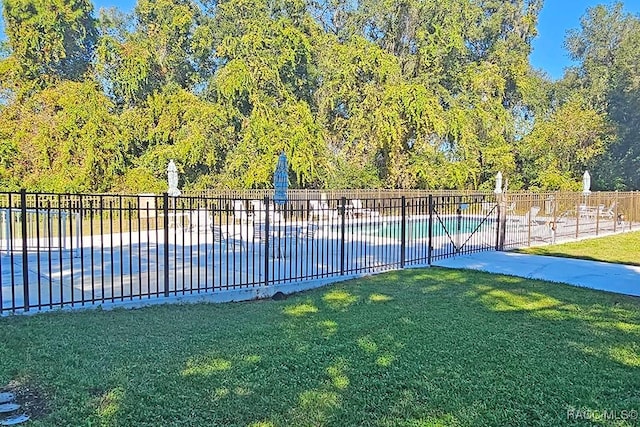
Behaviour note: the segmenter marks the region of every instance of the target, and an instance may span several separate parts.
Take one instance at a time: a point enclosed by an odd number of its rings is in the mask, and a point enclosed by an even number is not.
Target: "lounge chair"
[[[211,215],[209,211],[205,208],[189,211],[189,231],[203,231],[210,230],[213,224],[213,220]]]
[[[234,219],[240,221],[241,223],[249,221],[253,219],[253,215],[248,212],[242,200],[233,200],[233,213]]]
[[[213,236],[213,243],[223,245],[228,251],[230,241],[234,250],[235,250],[236,245],[246,249],[246,243],[242,239],[241,235],[230,231],[230,226],[225,227],[221,226],[213,225],[212,224],[211,229]],[[231,223],[231,230],[235,229]],[[211,250],[213,252],[213,246]]]
[[[616,213],[616,201],[612,202],[609,208],[605,208],[605,205],[601,205],[601,207],[598,212],[599,217],[602,218],[608,219],[612,219],[615,217]]]
[[[253,217],[255,221],[264,221],[266,217],[267,212],[267,208],[263,200],[251,200],[251,204],[253,208]],[[281,217],[280,213],[276,212],[274,207],[271,203],[268,209],[270,222],[279,221]]]
[[[513,224],[519,227],[524,227],[529,225],[529,224],[533,225],[537,225],[536,218],[540,210],[540,206],[532,206],[528,212],[523,216],[512,216],[508,218],[508,223]]]
[[[379,212],[369,208],[363,207],[362,201],[359,199],[352,199],[351,201],[352,207],[351,211],[353,216],[364,216],[379,217],[380,213]]]
[[[310,215],[312,220],[319,219],[334,219],[338,217],[338,212],[329,208],[327,201],[323,200],[322,201],[314,200],[310,200],[309,203],[311,210]]]
[[[485,214],[493,213],[497,213],[497,205],[499,205],[495,202],[482,202],[481,205],[482,213]],[[507,215],[513,214],[515,210],[516,204],[516,202],[512,202],[507,206],[505,207],[505,211]]]
[[[605,205],[600,205],[596,207],[585,205],[587,204],[580,204],[578,207],[578,216],[581,218],[592,219],[596,217],[600,211],[600,210],[604,209]]]

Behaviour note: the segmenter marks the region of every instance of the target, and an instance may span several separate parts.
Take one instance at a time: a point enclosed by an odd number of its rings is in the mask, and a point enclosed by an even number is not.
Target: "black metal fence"
[[[368,199],[297,199],[278,207],[269,200],[192,197],[172,198],[166,195],[99,195],[35,194],[23,192],[0,194],[0,312],[6,313],[100,304],[254,287],[396,269],[411,265],[425,265],[436,259],[457,253],[496,248],[495,212],[482,212],[483,203],[494,204],[489,196],[441,196]]]
[[[429,264],[438,259],[464,253],[500,249],[549,239],[549,222],[558,224],[556,231],[584,227],[591,219],[581,216],[579,203],[575,214],[560,214],[560,199],[545,218],[526,214],[537,200],[520,198],[513,202],[493,194],[447,194],[406,197],[293,199],[281,206],[273,204],[269,197],[258,199],[246,197],[170,197],[166,195],[96,195],[21,193],[0,193],[0,314],[153,299],[234,289],[262,287],[291,282],[339,277]],[[632,229],[633,221],[620,222],[620,213],[590,212],[600,232],[613,226],[613,230]],[[635,197],[618,204],[618,209],[640,206]]]
[[[559,192],[555,193],[517,193],[508,195],[505,204],[508,217],[505,228],[506,234],[504,246],[510,248],[554,243],[558,241],[566,241],[640,229],[640,192],[607,192],[579,193]]]

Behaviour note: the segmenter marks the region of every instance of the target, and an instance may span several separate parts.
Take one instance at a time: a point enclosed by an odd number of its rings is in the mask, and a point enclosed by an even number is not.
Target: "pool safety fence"
[[[640,193],[592,193],[588,195],[571,193],[517,194],[469,193],[402,194],[395,192],[362,198],[354,196],[365,193],[348,193],[332,198],[321,192],[307,194],[309,198],[291,197],[283,204],[274,203],[270,195],[243,193],[170,197],[166,195],[60,194],[22,193],[0,193],[0,314],[7,314],[125,302],[165,299],[170,297],[263,287],[321,279],[327,280],[417,266],[426,266],[439,259],[474,252],[506,249],[639,229]]]

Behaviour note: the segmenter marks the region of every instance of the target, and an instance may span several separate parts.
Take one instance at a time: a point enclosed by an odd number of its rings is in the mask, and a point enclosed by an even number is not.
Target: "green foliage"
[[[640,71],[637,65],[640,61],[640,17],[624,13],[622,2],[608,7],[599,6],[589,9],[582,20],[580,30],[574,31],[567,40],[567,47],[573,58],[579,62],[579,67],[573,74],[567,77],[568,83],[590,100],[594,108],[605,113],[614,126],[617,136],[597,165],[595,172],[596,187],[623,189],[640,189],[640,183],[640,145],[637,138],[640,133]]]
[[[126,148],[121,139],[117,118],[110,113],[110,102],[94,83],[89,81],[80,83],[67,81],[43,90],[22,103],[15,103],[3,110],[0,116],[0,147],[3,157],[0,179],[11,187],[20,187],[42,191],[74,192],[105,191],[110,189],[116,176],[124,171],[124,155]]]
[[[240,17],[239,25],[247,30],[241,35],[224,37],[216,53],[224,62],[213,82],[216,97],[238,122],[236,144],[229,149],[226,164],[218,185],[251,188],[264,188],[272,185],[275,160],[283,150],[289,158],[291,174],[290,180],[293,187],[316,186],[324,182],[328,173],[329,156],[322,129],[317,123],[311,108],[315,70],[312,65],[314,61],[310,37],[299,28],[295,27],[290,19],[282,17],[271,19],[264,16],[265,11],[256,8],[249,16]],[[236,9],[230,6],[236,2],[225,3],[220,18],[236,15],[231,12],[244,8],[242,0]]]
[[[97,49],[98,59],[97,70],[109,85],[108,89],[112,96],[117,102],[131,106],[143,102],[146,97],[161,86],[157,80],[158,67],[154,60],[153,51],[144,43],[140,43],[134,40],[119,42],[106,36],[101,39]]]
[[[638,73],[640,34],[639,18],[624,14],[621,6],[592,8],[566,44],[579,66],[556,84],[531,69],[528,61],[542,0],[408,0],[401,2],[379,0],[318,2],[242,0],[139,0],[131,16],[108,8],[95,20],[89,0],[3,0],[8,42],[0,48],[0,188],[152,192],[164,189],[167,162],[174,158],[180,171],[182,188],[229,187],[270,188],[277,157],[283,150],[289,157],[291,187],[351,187],[491,189],[495,174],[501,170],[513,188],[577,189],[585,167],[593,171],[594,187],[639,188],[640,150],[636,140],[640,127]]]
[[[168,190],[167,179],[161,179],[146,169],[139,167],[135,167],[127,170],[121,178],[117,181],[113,187],[114,191],[119,192],[128,192],[136,194],[147,193],[153,193],[158,194],[166,192]]]
[[[287,155],[290,167],[290,181],[292,187],[317,186],[323,182],[329,167],[326,160],[328,156],[320,128],[314,124],[311,112],[305,102],[294,102],[277,109],[254,108],[242,131],[242,138],[230,153],[222,183],[227,186],[246,188],[263,188],[272,186],[274,173],[276,164],[274,160],[282,151]]]
[[[188,186],[202,174],[217,174],[224,163],[229,139],[233,137],[233,128],[229,126],[227,111],[219,105],[203,100],[191,93],[176,86],[168,86],[161,92],[156,92],[148,97],[145,104],[124,110],[121,116],[123,142],[128,146],[131,164],[144,170],[158,180],[166,180],[166,168],[170,159],[174,159],[179,166],[181,175],[181,186]]]
[[[372,164],[366,164],[363,168],[346,159],[337,157],[334,169],[327,179],[326,184],[327,188],[362,189],[372,189],[385,187],[384,186],[378,175],[378,171]]]
[[[80,80],[88,69],[96,39],[95,23],[92,17],[93,7],[89,0],[3,0],[5,27],[11,51],[10,61],[0,66],[0,76],[7,78],[24,94],[55,84],[61,79]]]
[[[611,130],[605,115],[585,106],[580,99],[570,99],[548,117],[538,122],[532,132],[525,137],[520,143],[519,153],[523,164],[524,179],[531,185],[544,190],[576,190],[580,188],[578,179],[597,157],[603,153],[611,138]]]
[[[134,31],[126,31],[131,22],[114,10],[104,12],[100,21],[101,35],[97,50],[98,61],[96,69],[99,74],[107,83],[107,89],[117,102],[131,106],[142,103],[155,91],[162,89],[164,85],[177,85],[189,90],[196,84],[206,79],[211,72],[212,43],[210,29],[196,4],[189,0],[163,0],[157,1],[139,0],[135,9],[134,16],[136,25]]]

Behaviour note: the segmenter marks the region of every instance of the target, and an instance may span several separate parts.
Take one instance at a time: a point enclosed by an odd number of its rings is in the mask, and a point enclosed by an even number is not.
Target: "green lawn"
[[[640,231],[621,234],[567,243],[547,246],[526,248],[518,250],[518,252],[531,254],[585,259],[632,265],[640,265]]]
[[[48,402],[36,408],[41,414],[32,426],[323,426],[507,426],[593,425],[584,420],[567,420],[567,411],[614,411],[621,419],[640,409],[640,299],[555,284],[481,273],[433,268],[389,273],[309,291],[278,302],[270,300],[242,303],[156,306],[137,310],[92,311],[0,318],[0,385],[10,384]],[[635,425],[638,420],[620,420],[595,425]]]

